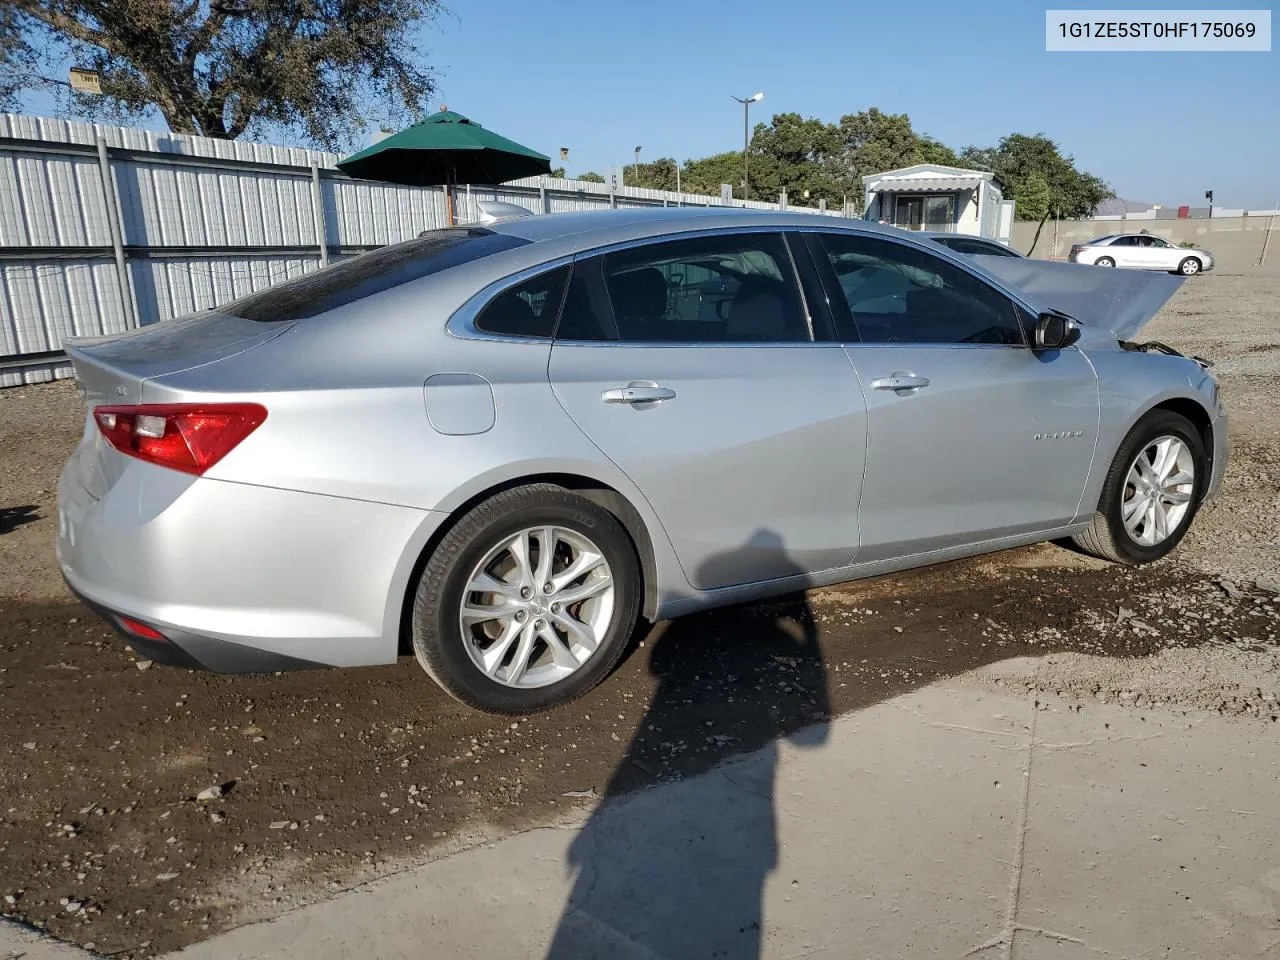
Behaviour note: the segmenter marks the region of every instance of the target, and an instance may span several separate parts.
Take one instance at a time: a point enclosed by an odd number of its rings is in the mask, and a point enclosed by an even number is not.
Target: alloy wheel
[[[1178,530],[1188,515],[1195,486],[1195,458],[1188,445],[1177,436],[1164,435],[1151,440],[1138,454],[1127,473],[1120,507],[1122,523],[1127,534],[1137,544],[1148,547],[1161,543]]]
[[[485,676],[506,686],[524,688],[544,687],[560,681],[579,670],[599,648],[614,615],[616,592],[614,577],[602,551],[587,536],[562,526],[544,525],[524,529],[496,544],[472,570],[465,586],[458,623],[469,657]]]

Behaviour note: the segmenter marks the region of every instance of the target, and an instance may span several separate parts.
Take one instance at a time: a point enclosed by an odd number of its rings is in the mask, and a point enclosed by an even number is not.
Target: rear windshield
[[[261,290],[218,308],[219,312],[259,322],[293,321],[312,317],[402,284],[509,249],[527,244],[527,240],[478,228],[451,228],[424,232],[412,240],[379,248],[298,278]]]

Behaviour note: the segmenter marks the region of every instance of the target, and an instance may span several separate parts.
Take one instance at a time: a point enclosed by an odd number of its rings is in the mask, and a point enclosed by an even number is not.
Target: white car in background
[[[1073,244],[1067,259],[1072,262],[1107,267],[1165,271],[1188,276],[1213,269],[1213,255],[1203,249],[1179,247],[1160,237],[1143,233],[1104,236],[1082,244]]]

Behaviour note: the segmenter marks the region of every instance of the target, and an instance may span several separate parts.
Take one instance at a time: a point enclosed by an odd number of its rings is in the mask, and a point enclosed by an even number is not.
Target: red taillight
[[[97,407],[93,414],[103,435],[117,450],[146,461],[195,475],[201,475],[225,456],[266,420],[267,412],[261,405],[245,403],[211,403]]]
[[[167,638],[160,632],[145,624],[127,617],[120,616],[118,620],[121,626],[126,632],[144,639],[158,640],[167,642]]]

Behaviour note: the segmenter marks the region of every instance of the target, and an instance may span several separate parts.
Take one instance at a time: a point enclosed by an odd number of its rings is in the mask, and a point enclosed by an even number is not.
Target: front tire
[[[1174,549],[1186,533],[1202,499],[1210,469],[1201,435],[1187,418],[1168,410],[1156,410],[1146,416],[1132,429],[1120,447],[1106,477],[1097,510],[1090,528],[1072,539],[1081,549],[1101,558],[1128,565],[1148,563],[1164,557]]]
[[[411,624],[414,651],[422,667],[450,696],[475,709],[498,714],[524,714],[548,709],[587,693],[613,669],[625,650],[638,615],[641,590],[639,564],[633,544],[619,521],[610,512],[558,485],[535,484],[502,492],[474,507],[445,534],[425,566],[414,599]]]
[[[1185,276],[1192,276],[1198,273],[1203,268],[1201,263],[1196,257],[1187,257],[1181,261],[1178,267],[1178,272]]]

